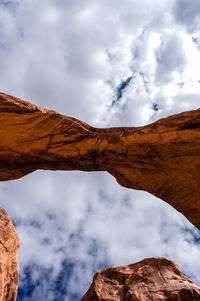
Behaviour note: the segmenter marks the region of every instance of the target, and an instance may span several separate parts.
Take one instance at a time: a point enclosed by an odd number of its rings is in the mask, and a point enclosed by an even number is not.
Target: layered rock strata
[[[149,300],[158,301],[196,301],[200,300],[200,288],[195,285],[180,269],[174,262],[166,258],[147,258],[137,263],[124,266],[120,266],[108,268],[96,273],[93,279],[93,281],[88,291],[81,300],[82,301],[151,301]]]
[[[106,171],[115,177],[119,184],[126,187],[149,192],[167,202],[187,217],[194,225],[200,229],[200,192],[199,188],[200,182],[200,109],[186,112],[168,117],[143,127],[95,128],[74,118],[64,116],[56,112],[40,108],[30,103],[6,94],[0,93],[0,180],[5,181],[19,178],[38,169],[61,170]]]
[[[18,284],[18,277],[19,271],[18,266],[17,253],[19,249],[19,239],[16,232],[14,227],[7,213],[4,209],[0,207],[0,301],[15,301],[17,296]]]

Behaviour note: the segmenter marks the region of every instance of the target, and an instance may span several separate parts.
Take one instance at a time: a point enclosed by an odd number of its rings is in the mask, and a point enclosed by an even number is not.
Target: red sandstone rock
[[[18,285],[18,266],[17,253],[20,245],[18,236],[12,223],[7,213],[4,209],[0,207],[0,301],[14,301],[16,300]]]
[[[43,109],[12,96],[0,93],[0,181],[4,181],[19,178],[38,169],[62,170],[107,171],[113,175],[122,186],[147,191],[164,200],[186,216],[200,230],[200,110],[186,112],[169,117],[143,127],[131,127],[98,129],[90,126],[83,122],[73,118],[64,116],[56,112]],[[92,285],[81,301],[102,300],[100,301],[163,300],[186,301],[200,300],[200,290],[192,281],[188,279],[172,261],[164,258],[150,258],[131,265],[106,269],[96,274]],[[19,241],[14,228],[6,212],[1,207],[0,212],[0,294],[1,300],[16,300],[18,276],[18,265],[16,256],[19,246]]]
[[[4,181],[19,178],[38,169],[61,170],[107,171],[113,175],[122,186],[147,191],[167,202],[187,217],[200,230],[200,109],[171,116],[143,127],[129,127],[100,129],[94,128],[79,120],[64,116],[56,112],[43,109],[15,97],[0,93],[0,180]]]
[[[180,269],[173,261],[166,258],[147,258],[137,263],[128,265],[108,268],[96,273],[93,279],[93,282],[87,292],[80,301],[157,301],[196,301],[200,300],[200,288],[195,285]]]

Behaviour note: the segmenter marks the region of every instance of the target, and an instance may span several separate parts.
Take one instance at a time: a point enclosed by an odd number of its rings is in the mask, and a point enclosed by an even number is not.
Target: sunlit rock
[[[19,270],[18,266],[17,253],[19,249],[20,242],[14,227],[7,213],[4,209],[0,207],[0,301],[14,301],[16,300],[18,285],[18,280]]]
[[[73,118],[64,116],[56,112],[43,109],[15,97],[0,93],[0,180],[5,181],[19,178],[38,169],[61,170],[106,171],[112,174],[121,185],[130,188],[147,191],[167,202],[187,217],[194,225],[200,229],[200,123],[200,109],[193,111],[184,112],[180,114],[174,115],[143,127],[128,127],[99,129],[94,128],[83,122]]]
[[[147,300],[158,301],[196,301],[200,300],[200,288],[195,285],[180,269],[174,262],[166,258],[159,258],[147,258],[137,263],[128,265],[108,268],[96,273],[93,279],[93,281],[88,291],[83,297],[81,301],[143,301]]]

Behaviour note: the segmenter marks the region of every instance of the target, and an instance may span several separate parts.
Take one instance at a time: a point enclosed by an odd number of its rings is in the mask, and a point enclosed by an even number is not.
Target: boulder
[[[137,263],[123,266],[111,267],[96,273],[93,279],[93,281],[89,289],[80,301],[163,301],[196,301],[200,300],[200,288],[195,285],[180,269],[172,260],[162,257],[147,258]]]

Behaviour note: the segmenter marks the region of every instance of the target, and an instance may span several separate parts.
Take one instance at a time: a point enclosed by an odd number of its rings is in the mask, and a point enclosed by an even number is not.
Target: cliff
[[[18,277],[19,271],[18,266],[17,253],[19,249],[20,242],[14,227],[7,213],[4,209],[0,207],[0,301],[14,301],[16,300],[18,285]]]
[[[200,290],[180,269],[174,262],[166,258],[147,258],[137,263],[124,266],[120,266],[108,268],[96,273],[93,279],[93,282],[87,292],[80,301],[142,301],[146,300],[161,301],[196,301],[200,300]]]
[[[200,150],[200,110],[185,112],[165,118],[143,127],[127,127],[98,129],[76,119],[64,116],[56,112],[43,109],[15,97],[0,93],[0,180],[5,181],[19,178],[38,169],[61,170],[106,171],[115,177],[119,184],[126,187],[149,192],[167,202],[187,217],[190,222],[200,229]]]

